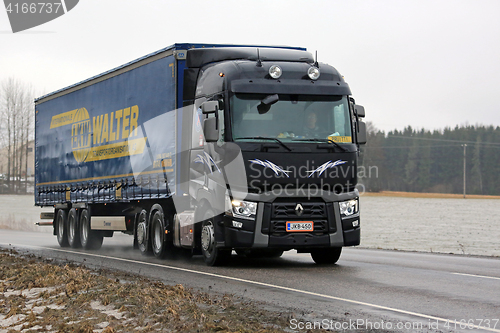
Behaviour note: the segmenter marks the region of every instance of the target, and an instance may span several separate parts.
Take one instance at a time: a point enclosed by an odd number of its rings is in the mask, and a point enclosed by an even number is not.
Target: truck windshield
[[[232,136],[234,141],[260,141],[259,137],[266,138],[277,138],[284,142],[301,142],[330,140],[339,143],[352,143],[350,114],[348,104],[347,96],[286,95],[281,93],[278,100],[265,97],[276,97],[263,94],[249,94],[237,93],[231,97],[230,105],[231,113]],[[272,100],[272,104],[265,105],[265,101]]]

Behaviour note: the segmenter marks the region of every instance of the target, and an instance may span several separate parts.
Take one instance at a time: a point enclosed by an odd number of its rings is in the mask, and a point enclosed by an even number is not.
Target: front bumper
[[[286,216],[286,207],[281,211],[285,214],[281,216],[272,213],[276,210],[272,203],[260,202],[258,206],[257,215],[255,220],[240,219],[225,215],[223,219],[224,229],[224,246],[239,249],[273,248],[286,250],[295,249],[299,250],[304,249],[324,247],[339,247],[360,245],[360,218],[359,213],[345,218],[341,218],[338,202],[322,203],[317,201],[320,205],[309,204],[311,214],[304,216]],[[289,233],[283,228],[287,221],[298,221],[302,220],[313,221],[315,226],[313,232],[297,232]],[[233,221],[243,223],[241,228],[233,227]],[[358,221],[357,226],[353,228],[353,221]],[[295,202],[289,204],[295,205]]]

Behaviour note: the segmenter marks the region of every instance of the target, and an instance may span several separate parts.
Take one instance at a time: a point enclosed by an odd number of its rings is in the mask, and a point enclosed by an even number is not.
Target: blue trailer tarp
[[[174,56],[168,56],[61,96],[50,99],[36,105],[36,204],[49,204],[62,201],[59,196],[54,197],[54,193],[58,193],[62,196],[70,195],[71,201],[78,200],[78,194],[83,201],[94,200],[98,191],[97,199],[108,200],[119,195],[133,197],[145,194],[139,191],[133,194],[127,192],[127,187],[140,185],[138,189],[157,187],[157,192],[167,196],[166,177],[171,188],[175,188],[176,116],[176,77]]]

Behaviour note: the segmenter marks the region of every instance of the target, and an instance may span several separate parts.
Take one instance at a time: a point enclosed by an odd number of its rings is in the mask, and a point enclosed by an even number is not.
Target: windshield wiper
[[[280,140],[276,138],[271,137],[267,137],[258,136],[254,137],[243,137],[235,138],[235,140],[246,139],[263,140],[270,140],[274,141],[278,143],[283,147],[289,151],[292,151],[292,149],[291,149]]]
[[[335,145],[337,147],[343,151],[345,152],[349,151],[344,147],[342,146],[338,143],[330,139],[312,138],[306,138],[302,139],[292,139],[292,141],[300,141],[319,142],[323,142]]]

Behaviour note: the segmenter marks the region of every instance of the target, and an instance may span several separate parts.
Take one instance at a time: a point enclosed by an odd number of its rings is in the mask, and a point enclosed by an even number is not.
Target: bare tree
[[[370,135],[375,135],[378,131],[379,133],[379,129],[374,125],[372,121],[368,121],[366,122],[366,126],[367,134]]]
[[[23,164],[27,166],[27,155],[28,145],[33,135],[34,115],[34,105],[33,101],[34,93],[31,85],[25,84],[14,78],[8,78],[2,82],[0,89],[0,123],[3,123],[1,136],[7,148],[7,183],[11,191],[15,187],[19,192],[22,174]],[[27,182],[27,169],[26,167],[25,179]]]

